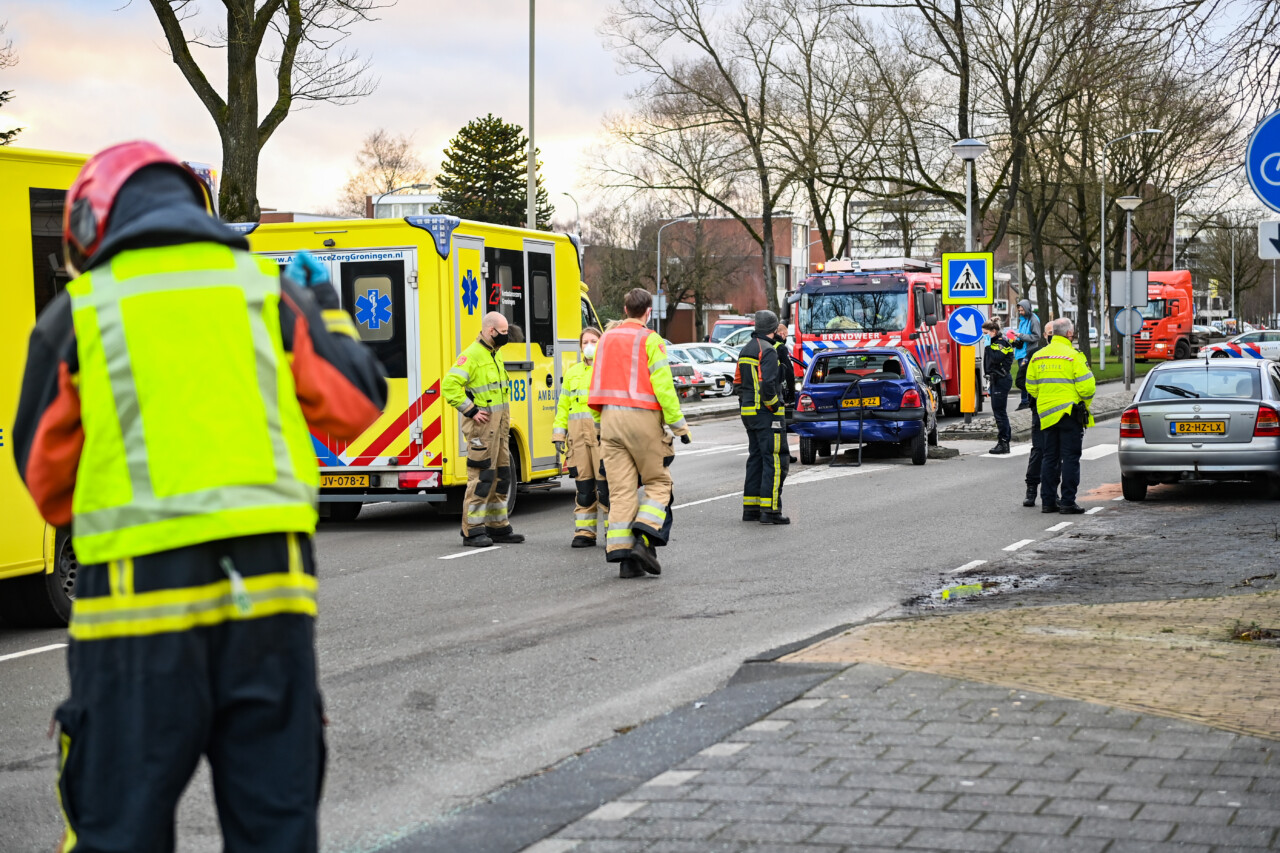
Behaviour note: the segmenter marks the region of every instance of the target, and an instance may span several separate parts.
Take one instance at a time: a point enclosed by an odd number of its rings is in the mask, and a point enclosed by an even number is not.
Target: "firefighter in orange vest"
[[[666,545],[672,524],[671,502],[673,482],[668,467],[674,456],[668,428],[686,444],[692,440],[681,410],[662,337],[647,328],[652,308],[652,296],[641,287],[630,290],[624,298],[625,320],[604,333],[598,346],[587,405],[601,415],[603,457],[607,480],[612,484],[606,540],[606,561],[620,564],[620,577],[627,578],[662,572],[654,547]],[[638,482],[644,489],[643,501],[629,484]]]

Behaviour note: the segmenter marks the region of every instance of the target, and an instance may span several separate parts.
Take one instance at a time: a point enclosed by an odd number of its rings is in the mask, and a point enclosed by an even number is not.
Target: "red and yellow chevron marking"
[[[409,404],[406,379],[387,379],[388,400],[382,416],[356,440],[346,444],[318,439],[333,455],[326,461],[323,449],[317,447],[322,467],[333,467],[334,455],[342,466],[365,467],[377,465],[379,459],[391,458],[393,465],[439,467],[443,450],[442,435],[442,416],[444,408],[438,381]],[[412,441],[409,426],[422,417],[422,436],[420,441]]]

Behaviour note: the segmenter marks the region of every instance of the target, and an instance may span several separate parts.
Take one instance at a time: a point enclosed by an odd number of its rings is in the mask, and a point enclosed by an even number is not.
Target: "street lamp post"
[[[416,183],[399,187],[385,192],[379,195],[377,199],[373,204],[373,218],[377,218],[377,208],[385,197],[405,190],[425,190],[430,189],[431,184],[420,183]]]
[[[529,0],[529,63],[528,86],[529,115],[528,119],[527,226],[528,230],[536,230],[537,206],[536,177],[536,153],[534,126],[535,106],[535,0]]]
[[[676,223],[683,222],[695,221],[696,217],[676,218],[660,226],[657,233],[657,265],[655,275],[655,302],[661,303],[662,298],[661,279],[661,234],[664,229]],[[655,305],[654,317],[655,321],[655,330],[661,335],[661,313],[658,309],[658,305]]]
[[[965,161],[966,226],[966,252],[974,251],[974,241],[972,185],[972,172],[974,161],[989,150],[989,146],[979,140],[972,138],[966,138],[952,144],[951,149],[953,154]]]
[[[581,230],[580,211],[578,203],[574,197],[569,192],[562,192],[560,194],[569,198],[575,204],[575,232],[581,242]]]
[[[1143,202],[1140,196],[1126,196],[1116,199],[1116,204],[1125,211],[1126,221],[1125,255],[1126,261],[1126,274],[1125,303],[1126,317],[1133,307],[1131,250],[1132,244],[1131,230],[1132,212]],[[1125,336],[1124,357],[1124,374],[1125,390],[1129,391],[1133,379],[1134,355],[1134,347],[1133,334],[1129,334]]]
[[[1101,198],[1100,213],[1100,235],[1099,318],[1100,367],[1105,369],[1105,349],[1102,345],[1102,338],[1108,328],[1106,322],[1107,312],[1103,305],[1104,299],[1101,295],[1109,289],[1106,272],[1106,156],[1111,145],[1132,137],[1145,134],[1161,134],[1163,130],[1150,128],[1123,135],[1107,142],[1102,149],[1100,177]],[[1109,304],[1109,298],[1105,301]]]

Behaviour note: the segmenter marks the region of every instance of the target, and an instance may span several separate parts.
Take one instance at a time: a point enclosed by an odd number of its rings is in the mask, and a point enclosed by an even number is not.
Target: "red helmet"
[[[144,167],[161,164],[173,166],[189,177],[193,187],[204,201],[206,209],[210,209],[207,187],[188,166],[151,142],[134,141],[112,146],[91,157],[81,170],[68,192],[63,217],[64,249],[68,266],[78,273],[101,246],[112,209],[120,190],[129,179]]]

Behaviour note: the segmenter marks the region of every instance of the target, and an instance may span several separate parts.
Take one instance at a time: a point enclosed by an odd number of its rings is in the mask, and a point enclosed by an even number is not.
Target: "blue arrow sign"
[[[950,315],[947,326],[951,339],[962,346],[969,346],[977,344],[982,339],[983,333],[981,328],[986,319],[980,310],[971,306],[961,306]]]
[[[1280,112],[1276,112],[1264,119],[1253,132],[1249,142],[1246,158],[1246,169],[1251,186],[1258,198],[1266,205],[1274,210],[1280,211]]]

